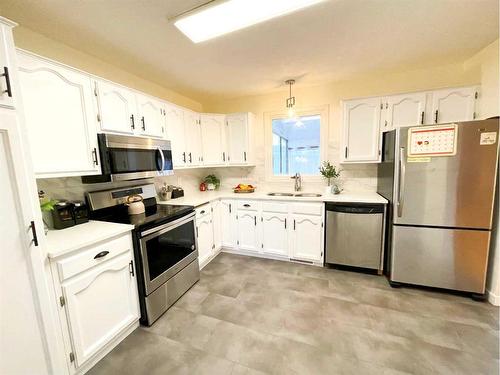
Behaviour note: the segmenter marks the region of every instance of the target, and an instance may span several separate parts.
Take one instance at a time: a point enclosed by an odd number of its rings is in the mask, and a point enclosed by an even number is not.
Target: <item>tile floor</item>
[[[150,375],[155,374],[277,374],[499,374],[499,309],[487,303],[474,302],[469,298],[410,288],[391,289],[384,277],[222,253],[203,269],[200,281],[150,328],[142,327],[136,330],[91,370],[90,374]]]

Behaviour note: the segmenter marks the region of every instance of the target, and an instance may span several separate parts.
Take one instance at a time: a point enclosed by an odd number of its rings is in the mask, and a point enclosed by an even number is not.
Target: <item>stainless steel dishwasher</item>
[[[380,275],[383,270],[384,224],[385,204],[343,203],[327,203],[326,208],[325,263],[352,266],[377,270]]]

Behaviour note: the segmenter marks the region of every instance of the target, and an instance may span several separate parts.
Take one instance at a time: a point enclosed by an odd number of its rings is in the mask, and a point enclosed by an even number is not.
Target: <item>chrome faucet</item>
[[[296,173],[295,175],[290,178],[295,179],[294,190],[296,191],[300,191],[301,189],[301,184],[302,182],[300,173]]]

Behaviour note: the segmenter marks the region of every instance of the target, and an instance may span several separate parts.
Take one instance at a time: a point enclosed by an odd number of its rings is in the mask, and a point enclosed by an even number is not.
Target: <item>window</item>
[[[284,176],[291,175],[298,173],[305,175],[318,175],[321,161],[320,149],[321,133],[321,114],[314,114],[312,115],[305,115],[294,118],[272,118],[272,172],[274,176]]]

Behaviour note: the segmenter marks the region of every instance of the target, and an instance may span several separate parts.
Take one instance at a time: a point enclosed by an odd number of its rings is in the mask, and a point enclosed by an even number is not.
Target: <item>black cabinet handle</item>
[[[104,251],[100,252],[94,256],[94,259],[98,259],[104,257],[109,254],[109,251]]]
[[[185,164],[186,160],[186,152],[184,152],[182,153],[183,157],[183,161]]]
[[[254,216],[254,224],[256,227],[257,219],[256,221],[256,216]]]
[[[95,148],[94,147],[92,153],[93,157],[93,161],[96,166],[98,166],[98,162],[97,149]]]
[[[284,222],[285,230],[287,227],[287,220],[285,217]]]
[[[242,206],[246,207],[250,207],[250,204],[245,204]]]
[[[205,210],[203,210],[199,213],[202,214],[206,213],[205,212]]]
[[[345,147],[345,156],[346,160],[348,156],[348,149],[349,148]]]
[[[129,264],[129,271],[132,277],[136,276],[135,275],[134,270],[134,264],[132,259]]]
[[[12,93],[10,79],[9,71],[8,67],[4,66],[4,73],[0,75],[1,76],[5,77],[6,85],[6,90],[5,90],[1,93],[8,93],[6,94],[10,97],[12,97]]]
[[[229,213],[231,213],[232,212],[231,205],[230,203],[229,205]]]
[[[189,162],[192,163],[192,155],[190,151],[189,154]]]
[[[134,130],[135,128],[134,114],[133,113],[130,117],[131,123],[131,129]]]
[[[435,123],[438,123],[438,110],[436,110],[435,113]]]
[[[247,161],[246,150],[244,153],[244,161]]]
[[[424,124],[424,119],[425,113],[423,110],[421,113],[421,124]]]
[[[142,130],[146,131],[144,130],[146,130],[145,120],[143,115],[141,118],[142,126]]]
[[[37,236],[36,227],[34,221],[31,221],[30,226],[30,228],[32,232],[33,237],[32,242],[33,242],[35,246],[37,246],[39,245]]]
[[[223,159],[224,163],[225,161],[225,152],[222,153]]]
[[[296,228],[296,222],[294,218],[293,224],[294,222],[293,227],[294,231]]]

